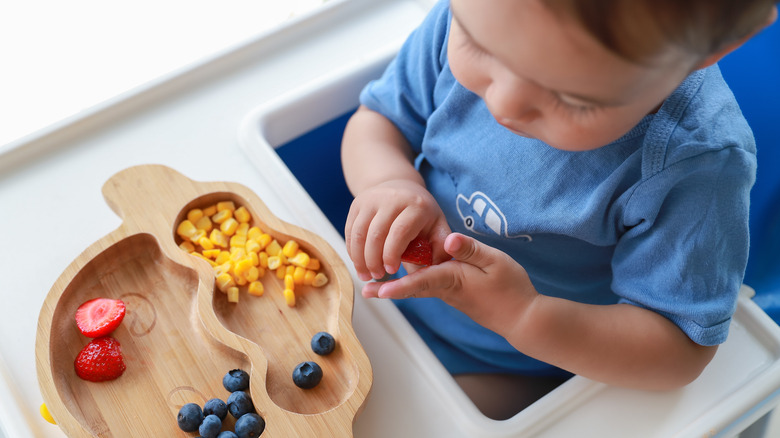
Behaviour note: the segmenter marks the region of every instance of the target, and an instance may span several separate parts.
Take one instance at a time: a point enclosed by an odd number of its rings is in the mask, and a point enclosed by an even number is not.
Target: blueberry
[[[223,422],[227,415],[227,406],[225,402],[218,398],[214,398],[206,402],[203,408],[203,415],[207,416],[212,414],[217,416]]]
[[[217,434],[217,438],[238,438],[238,437],[234,432],[230,431],[222,431],[218,436]]]
[[[240,369],[235,369],[228,372],[223,378],[223,385],[227,391],[232,392],[245,390],[249,388],[249,375],[244,371]]]
[[[193,432],[197,431],[204,418],[201,408],[198,404],[192,403],[187,403],[178,411],[177,420],[180,429],[186,432]]]
[[[330,334],[326,332],[319,332],[314,335],[311,341],[311,347],[314,353],[321,355],[326,355],[331,353],[335,348],[335,341],[334,337]]]
[[[212,414],[205,417],[198,430],[202,438],[216,438],[221,430],[222,426],[222,422],[217,416]]]
[[[323,376],[322,368],[317,363],[310,361],[300,363],[296,366],[292,374],[293,381],[298,388],[309,389],[314,387],[319,384]]]
[[[243,416],[236,421],[235,428],[236,435],[240,438],[257,438],[262,434],[265,428],[265,422],[261,416],[251,413]]]
[[[235,391],[227,398],[227,408],[231,415],[237,419],[248,413],[254,412],[254,406],[248,394],[243,391]]]

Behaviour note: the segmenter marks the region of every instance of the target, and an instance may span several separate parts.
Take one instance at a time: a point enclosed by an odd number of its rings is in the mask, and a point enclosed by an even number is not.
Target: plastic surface
[[[451,420],[458,425],[460,436],[489,438],[524,436],[545,437],[578,436],[611,437],[733,436],[750,425],[780,402],[780,329],[749,299],[753,291],[744,287],[727,342],[721,347],[712,363],[695,382],[677,391],[657,393],[628,390],[604,385],[576,376],[512,418],[504,421],[494,421],[482,415],[465,395],[398,311],[386,302],[370,299],[367,304],[387,331],[403,341],[403,347],[412,358],[416,373],[426,376],[436,390],[435,398],[446,404]],[[299,189],[306,185],[341,184],[343,177],[338,169],[329,168],[325,174],[316,162],[305,163],[308,153],[296,153],[303,149],[331,147],[337,150],[316,152],[337,157],[340,141],[336,138],[315,138],[315,134],[336,136],[343,117],[356,107],[358,94],[364,83],[380,74],[387,62],[386,57],[378,57],[313,82],[256,108],[245,118],[239,133],[241,144],[254,163],[259,166],[268,161],[275,148],[300,174]],[[314,200],[321,205],[343,205],[347,200],[342,193]],[[340,96],[335,103],[331,96]],[[285,147],[297,148],[288,152]]]

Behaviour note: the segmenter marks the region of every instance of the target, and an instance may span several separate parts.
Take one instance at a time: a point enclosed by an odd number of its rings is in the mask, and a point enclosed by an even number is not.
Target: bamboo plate
[[[222,386],[222,376],[231,369],[241,368],[250,372],[250,393],[257,412],[267,421],[263,437],[352,437],[352,425],[368,394],[372,382],[371,365],[351,326],[354,292],[351,277],[337,253],[319,236],[275,218],[255,194],[240,184],[221,182],[195,182],[165,166],[145,165],[126,169],[111,177],[103,187],[104,198],[123,221],[117,229],[90,246],[71,263],[54,284],[41,308],[36,342],[37,372],[43,398],[60,428],[70,437],[195,436],[181,431],[175,419],[180,406],[191,401],[203,405],[210,398],[227,399],[228,393]],[[322,288],[296,287],[296,307],[287,307],[283,295],[283,282],[270,273],[262,278],[266,293],[259,298],[242,291],[239,302],[232,305],[216,287],[211,265],[179,249],[175,228],[190,209],[204,207],[228,199],[249,209],[253,223],[281,242],[294,238],[313,257],[319,258],[330,281]],[[76,329],[74,314],[80,303],[95,297],[121,298],[127,305],[127,315],[113,335],[121,344],[127,370],[116,380],[98,383],[81,380],[74,372],[74,358],[89,340]],[[305,391],[293,385],[291,374],[296,364],[310,359],[319,363],[325,373],[320,385]],[[337,349],[327,357],[313,354],[309,340],[318,331],[328,331],[336,337]],[[232,416],[228,415],[225,428],[232,430]]]

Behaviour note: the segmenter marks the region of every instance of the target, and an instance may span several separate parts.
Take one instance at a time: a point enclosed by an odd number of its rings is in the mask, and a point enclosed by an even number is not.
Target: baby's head
[[[453,16],[448,49],[450,68],[460,83],[483,98],[497,121],[517,134],[537,138],[557,148],[576,151],[598,148],[622,136],[648,114],[656,110],[668,95],[694,70],[714,63],[772,21],[777,13],[773,0],[451,0]]]

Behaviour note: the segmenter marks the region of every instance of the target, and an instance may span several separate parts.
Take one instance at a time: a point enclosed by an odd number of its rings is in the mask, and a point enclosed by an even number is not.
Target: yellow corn
[[[221,224],[228,220],[228,219],[232,219],[232,211],[228,210],[221,210],[223,211],[219,211],[210,217],[212,218],[211,219],[214,223]]]
[[[258,281],[254,281],[249,283],[248,289],[248,293],[255,296],[262,296],[264,292],[264,287],[262,282]]]
[[[204,249],[202,253],[205,256],[210,259],[215,260],[219,255],[222,251],[219,249]]]
[[[270,270],[268,263],[269,257],[267,253],[264,251],[262,251],[258,253],[259,266],[265,268],[269,268]]]
[[[267,248],[269,244],[273,241],[273,239],[271,235],[266,233],[262,233],[261,235],[255,238],[251,238],[254,240],[260,245],[261,249],[263,249]]]
[[[189,238],[192,242],[197,244],[199,240],[207,235],[205,231],[203,230],[197,230],[197,231],[194,235]]]
[[[247,255],[248,257],[251,261],[253,266],[259,266],[259,262],[260,263],[258,254],[255,252],[248,252]]]
[[[294,287],[295,283],[293,277],[293,275],[287,274],[286,274],[284,278],[285,289],[295,290],[294,289]]]
[[[193,252],[195,250],[195,246],[189,241],[184,240],[179,246],[179,248],[189,253]]]
[[[194,224],[188,220],[184,220],[178,225],[177,230],[177,234],[183,238],[189,239],[197,233],[198,231]]]
[[[268,269],[272,270],[276,270],[282,266],[281,258],[278,256],[269,256],[267,261],[267,265]],[[261,259],[261,267],[262,265],[262,257]]]
[[[204,230],[204,235],[199,238],[197,242],[203,249],[204,250],[213,250],[214,248],[214,244],[209,238],[205,236],[205,232]]]
[[[227,291],[227,298],[228,302],[235,303],[239,302],[239,288],[237,287],[229,287]]]
[[[312,283],[313,287],[319,287],[323,286],[328,283],[328,277],[323,273],[317,273]]]
[[[203,216],[194,223],[196,228],[204,231],[209,232],[213,229],[213,224],[211,220],[208,216]]]
[[[250,239],[251,240],[246,240],[245,245],[247,252],[257,254],[260,250],[261,249],[259,244],[255,241]],[[241,237],[239,236],[233,236],[236,237]]]
[[[285,275],[293,275],[294,273],[295,267],[290,265],[285,265]]]
[[[286,242],[282,250],[283,253],[286,257],[291,258],[295,256],[298,251],[299,245],[297,241],[291,239]]]
[[[305,271],[303,283],[305,285],[312,285],[312,284],[317,273],[315,271],[308,269],[305,270]]]
[[[286,271],[285,266],[279,266],[276,270],[277,278],[280,278],[278,279],[283,280],[286,274]]]
[[[289,307],[294,307],[296,303],[294,291],[290,289],[285,289],[283,293],[286,303]]]
[[[282,248],[281,246],[276,239],[273,239],[266,247],[265,245],[265,250],[269,255],[270,256],[277,256],[281,254],[282,252]]]
[[[247,284],[248,282],[246,278],[242,276],[234,276],[234,280],[237,285],[239,286],[243,286]]]
[[[236,210],[235,205],[232,201],[221,201],[216,204],[216,206],[217,212],[224,211],[231,211],[231,213]]]
[[[209,235],[209,239],[217,246],[223,248],[227,248],[229,244],[228,237],[218,229],[213,229]]]
[[[296,266],[292,275],[295,284],[303,284],[306,270],[305,268],[298,266]]]
[[[246,251],[244,248],[236,247],[232,247],[230,250],[230,259],[237,262],[245,258],[246,258]]]
[[[223,250],[219,250],[219,254],[215,257],[215,262],[219,264],[222,264],[229,261],[230,259],[230,253],[227,251]]]
[[[252,264],[250,259],[242,259],[236,263],[234,267],[233,272],[236,276],[245,276],[249,269],[254,267]]]
[[[235,282],[232,276],[228,273],[222,273],[216,277],[216,283],[219,290],[223,292],[227,293],[228,289],[236,286]]]
[[[260,276],[260,272],[259,268],[255,266],[251,266],[244,274],[244,278],[250,283],[256,281]]]
[[[220,224],[220,230],[227,235],[232,236],[235,232],[238,227],[239,223],[233,218],[228,218]]]
[[[236,229],[235,234],[238,235],[245,236],[243,237],[248,238],[247,236],[249,227],[249,223],[242,223],[238,218],[234,218],[240,223]]]
[[[187,215],[187,220],[188,220],[193,223],[196,223],[199,219],[203,217],[203,211],[200,209],[195,208],[190,210]]]
[[[246,245],[246,237],[241,235],[235,234],[230,238],[230,247],[245,247]]]
[[[200,253],[196,251],[194,251],[190,253],[190,254],[207,261],[207,262],[213,266],[216,266],[216,264],[211,260],[207,258],[203,255]]]
[[[234,213],[234,217],[240,222],[244,223],[248,223],[251,219],[251,215],[247,209],[243,206],[242,206],[237,209],[236,209]]]
[[[263,234],[262,230],[258,227],[254,226],[254,227],[249,228],[247,232],[247,238],[252,240],[256,240]]]
[[[309,269],[316,271],[320,269],[320,261],[316,258],[310,257],[309,263],[306,267]]]
[[[294,256],[288,259],[288,262],[293,265],[304,268],[307,268],[310,262],[310,256],[306,253],[302,251],[298,251]]]
[[[216,205],[211,205],[211,206],[204,208],[203,211],[204,216],[208,216],[210,217],[217,213],[217,209]]]
[[[218,277],[223,274],[229,274],[233,268],[233,266],[232,262],[228,261],[227,262],[219,264],[215,267],[215,275]],[[216,260],[215,263],[217,263]]]

